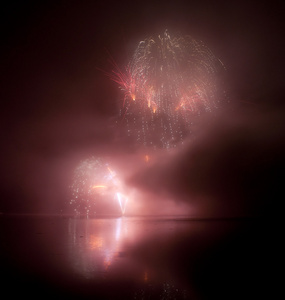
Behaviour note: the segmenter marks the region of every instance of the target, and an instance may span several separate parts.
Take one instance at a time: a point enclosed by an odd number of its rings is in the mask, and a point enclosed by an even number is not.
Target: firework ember
[[[193,118],[204,112],[211,112],[219,106],[223,93],[217,83],[219,74],[224,70],[223,65],[204,44],[195,40],[189,36],[171,37],[166,30],[164,35],[156,38],[148,38],[140,42],[132,58],[123,73],[115,62],[115,69],[109,76],[116,82],[124,93],[124,100],[121,109],[122,122],[126,125],[128,134],[135,137],[138,144],[158,148],[168,148],[175,147],[184,140],[185,136],[189,134]]]
[[[92,157],[81,162],[74,172],[74,179],[71,188],[73,197],[70,203],[74,209],[74,213],[78,215],[83,215],[96,214],[104,202],[108,202],[106,206],[112,207],[111,211],[113,212],[117,210],[124,214],[128,198],[122,193],[122,183],[114,170],[112,170],[108,164],[103,162],[102,158],[96,158]]]

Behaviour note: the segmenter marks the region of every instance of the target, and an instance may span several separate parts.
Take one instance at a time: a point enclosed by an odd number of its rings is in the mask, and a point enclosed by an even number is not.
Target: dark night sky
[[[196,143],[177,156],[165,163],[136,176],[132,181],[135,185],[159,194],[145,178],[145,174],[153,174],[153,182],[158,182],[160,187],[166,186],[167,194],[177,194],[187,200],[189,195],[215,200],[204,200],[204,206],[224,206],[225,199],[232,199],[230,206],[245,213],[252,212],[258,204],[257,198],[266,198],[256,212],[265,211],[265,206],[278,207],[277,193],[281,190],[282,181],[278,173],[284,166],[284,58],[284,32],[282,3],[271,1],[266,4],[256,1],[175,1],[171,2],[147,1],[101,1],[103,3],[78,1],[28,1],[20,4],[9,2],[2,7],[1,26],[1,135],[0,212],[59,212],[68,197],[67,188],[74,168],[80,159],[92,154],[103,152],[112,154],[115,145],[118,153],[132,153],[132,146],[116,140],[109,121],[117,112],[116,102],[120,97],[118,88],[99,69],[110,70],[109,52],[120,65],[124,65],[130,57],[139,41],[150,35],[163,32],[165,28],[191,35],[195,38],[204,41],[209,47],[224,63],[228,71],[227,82],[232,108],[227,116],[223,115],[210,129],[206,129]],[[179,180],[173,182],[170,175],[162,178],[161,173],[175,175]],[[191,174],[199,172],[200,176],[194,178]]]

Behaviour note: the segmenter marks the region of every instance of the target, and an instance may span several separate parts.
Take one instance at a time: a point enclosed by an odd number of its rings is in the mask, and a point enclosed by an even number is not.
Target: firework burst
[[[112,211],[116,210],[114,207],[117,207],[118,212],[120,210],[122,214],[124,214],[128,198],[122,193],[122,183],[119,179],[115,171],[106,163],[104,163],[102,158],[96,158],[92,157],[82,161],[74,171],[74,178],[71,187],[72,195],[72,199],[70,202],[76,215],[83,215],[96,214],[98,209],[98,205],[102,204],[102,202],[108,202],[114,206]]]
[[[185,137],[191,129],[192,118],[205,112],[210,112],[218,107],[223,95],[217,82],[218,76],[224,68],[222,64],[204,44],[195,40],[189,36],[170,37],[166,30],[162,36],[148,38],[140,42],[131,60],[123,73],[113,61],[115,67],[109,77],[117,83],[124,94],[124,99],[121,111],[122,122],[127,126],[128,134],[134,136],[139,144],[156,148],[167,148],[176,147]]]

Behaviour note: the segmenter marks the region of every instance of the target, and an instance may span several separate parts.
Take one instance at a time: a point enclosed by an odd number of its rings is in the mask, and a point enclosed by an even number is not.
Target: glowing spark
[[[149,155],[145,155],[145,162],[149,162],[150,159]]]
[[[157,109],[156,105],[153,105],[152,108],[153,113],[155,113]]]
[[[148,273],[146,270],[144,273],[144,281],[147,282],[148,280]]]
[[[92,187],[93,189],[98,188],[106,188],[106,186],[104,185],[95,185]]]
[[[131,97],[134,102],[136,99],[136,98],[135,94],[132,94],[131,92]]]
[[[117,174],[109,168],[111,167],[107,167],[107,168],[113,178],[115,175]]]

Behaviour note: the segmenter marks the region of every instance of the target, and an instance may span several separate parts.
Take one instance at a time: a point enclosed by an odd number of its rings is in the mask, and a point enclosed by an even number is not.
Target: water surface
[[[239,299],[243,295],[256,295],[267,276],[268,263],[264,256],[265,250],[260,248],[261,238],[260,229],[265,227],[255,226],[259,221],[230,219],[216,220],[194,220],[184,216],[134,217],[104,217],[88,218],[53,216],[8,216],[2,215],[0,219],[1,224],[1,260],[3,275],[2,285],[12,296],[27,295],[33,297],[44,296],[80,299],[210,299],[222,298]],[[7,286],[13,283],[13,289]]]

